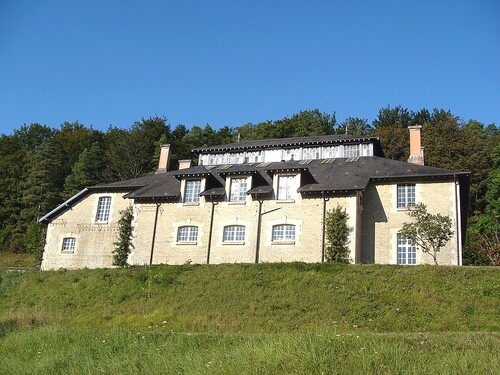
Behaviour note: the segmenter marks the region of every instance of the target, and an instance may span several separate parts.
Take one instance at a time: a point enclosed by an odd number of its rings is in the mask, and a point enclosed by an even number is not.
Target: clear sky
[[[181,1],[124,0],[118,1],[96,0],[0,0],[0,133],[9,134],[24,123],[36,122],[56,127],[65,121],[77,121],[103,131],[110,125],[126,128],[143,117],[165,116],[171,125],[236,126],[289,116],[302,110],[318,108],[321,112],[336,113],[338,122],[349,116],[366,118],[371,122],[382,107],[401,105],[412,110],[439,108],[449,109],[464,120],[475,119],[486,124],[493,123],[500,125],[500,0],[346,0],[260,1],[219,0]]]

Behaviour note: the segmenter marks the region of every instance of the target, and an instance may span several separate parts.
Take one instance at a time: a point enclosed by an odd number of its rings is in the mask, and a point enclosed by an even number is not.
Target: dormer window
[[[201,179],[196,179],[192,180],[186,180],[185,185],[184,203],[198,203],[200,199],[201,185]]]
[[[247,188],[247,178],[231,178],[230,187],[229,201],[232,202],[245,202],[246,198]]]
[[[277,199],[285,201],[288,200],[294,200],[297,190],[297,175],[279,175],[278,178]]]

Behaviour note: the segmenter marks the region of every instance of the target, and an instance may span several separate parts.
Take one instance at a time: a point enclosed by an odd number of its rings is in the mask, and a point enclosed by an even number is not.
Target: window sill
[[[397,207],[397,211],[400,212],[405,212],[409,211],[415,207],[413,206],[409,206],[405,207]]]
[[[272,241],[271,245],[295,245],[295,241],[289,241],[284,240],[280,241]]]
[[[295,199],[279,199],[275,202],[280,203],[295,203]]]
[[[245,205],[246,203],[246,201],[228,201],[228,205]]]
[[[74,251],[66,250],[61,251],[62,254],[74,254]]]
[[[245,241],[225,241],[227,242],[223,242],[222,245],[245,245]]]
[[[198,202],[183,202],[183,206],[199,206],[200,203]]]
[[[197,241],[179,241],[175,243],[177,244],[176,245],[184,246],[185,245],[197,245]]]

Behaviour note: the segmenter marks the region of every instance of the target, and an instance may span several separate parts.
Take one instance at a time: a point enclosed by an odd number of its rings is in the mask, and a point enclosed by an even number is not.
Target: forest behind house
[[[0,134],[0,169],[2,173],[0,180],[0,252],[35,254],[40,259],[45,239],[45,226],[37,222],[39,218],[85,187],[118,180],[125,180],[153,173],[156,169],[160,144],[169,143],[171,147],[171,169],[176,169],[178,160],[194,158],[191,149],[241,141],[275,138],[338,134],[379,136],[386,157],[403,161],[409,158],[409,135],[407,127],[413,125],[423,125],[422,143],[425,148],[425,161],[426,165],[471,173],[470,200],[467,238],[463,256],[463,265],[500,265],[500,128],[494,124],[484,124],[474,120],[464,121],[447,110],[439,109],[413,111],[399,106],[382,108],[371,123],[367,119],[351,117],[338,124],[335,113],[323,113],[318,110],[305,110],[286,118],[215,129],[208,124],[203,127],[196,125],[190,127],[180,124],[173,127],[165,117],[142,118],[125,130],[111,125],[105,132],[77,122],[65,122],[58,128],[36,123],[21,126],[10,135]]]

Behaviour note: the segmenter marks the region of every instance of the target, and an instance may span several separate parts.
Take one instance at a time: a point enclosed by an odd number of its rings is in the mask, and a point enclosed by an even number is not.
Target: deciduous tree
[[[438,264],[437,259],[437,254],[451,238],[453,231],[451,230],[452,224],[450,217],[439,214],[432,214],[428,212],[425,204],[419,203],[408,212],[409,216],[415,220],[409,223],[404,223],[400,233],[410,240],[424,253],[431,255],[436,265]]]

